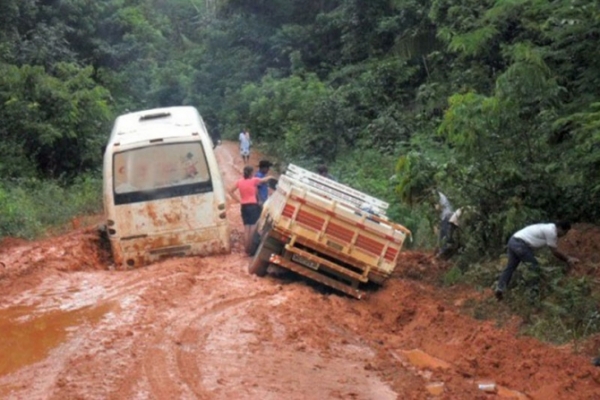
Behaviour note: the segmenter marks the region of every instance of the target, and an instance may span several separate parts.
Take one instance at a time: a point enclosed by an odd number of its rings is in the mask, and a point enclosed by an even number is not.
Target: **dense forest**
[[[0,168],[0,235],[33,236],[49,224],[67,220],[71,214],[97,210],[101,199],[99,187],[102,152],[114,116],[128,111],[179,104],[197,106],[210,128],[233,140],[244,126],[249,128],[255,141],[272,157],[310,167],[325,162],[340,180],[391,202],[391,216],[412,229],[419,244],[431,244],[431,224],[435,222],[433,189],[443,190],[456,206],[466,206],[467,253],[476,258],[498,255],[510,234],[527,223],[558,218],[597,223],[600,213],[600,0],[19,0],[3,0],[0,4]]]

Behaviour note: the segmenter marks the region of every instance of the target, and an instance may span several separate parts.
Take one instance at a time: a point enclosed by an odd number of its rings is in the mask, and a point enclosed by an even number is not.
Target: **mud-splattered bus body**
[[[226,216],[226,204],[225,189],[213,150],[213,143],[197,110],[192,107],[170,107],[130,113],[117,117],[104,155],[103,178],[104,205],[107,231],[115,262],[119,267],[132,268],[150,263],[165,257],[180,255],[205,255],[230,252],[230,231]]]

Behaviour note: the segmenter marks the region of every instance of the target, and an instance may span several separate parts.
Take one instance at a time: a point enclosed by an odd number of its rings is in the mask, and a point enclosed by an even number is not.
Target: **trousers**
[[[508,260],[506,267],[500,276],[498,283],[498,289],[504,291],[507,287],[511,279],[514,272],[521,262],[527,263],[531,264],[531,268],[537,273],[539,269],[539,265],[532,249],[526,242],[513,236],[509,239],[507,247]]]

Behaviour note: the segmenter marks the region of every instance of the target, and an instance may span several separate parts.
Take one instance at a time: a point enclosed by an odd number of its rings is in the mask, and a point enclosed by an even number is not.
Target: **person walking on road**
[[[528,226],[518,231],[512,235],[508,242],[508,259],[506,267],[500,276],[495,292],[495,295],[498,300],[502,300],[513,273],[521,262],[530,263],[534,272],[538,272],[539,266],[537,259],[536,259],[533,251],[547,246],[555,257],[571,266],[579,261],[578,259],[567,255],[558,250],[557,245],[557,240],[567,234],[571,228],[571,224],[566,221],[551,223],[540,223]]]
[[[245,246],[246,253],[250,254],[252,238],[256,229],[256,224],[260,216],[261,208],[257,201],[257,186],[262,183],[266,183],[270,180],[275,178],[268,175],[262,178],[253,177],[253,166],[245,166],[243,170],[243,178],[238,180],[235,184],[229,191],[232,198],[241,204],[241,214],[244,226]],[[239,191],[239,197],[236,192]]]
[[[247,129],[246,129],[239,133],[240,151],[240,153],[244,163],[246,165],[248,164],[250,156],[250,151],[251,143],[250,134]]]

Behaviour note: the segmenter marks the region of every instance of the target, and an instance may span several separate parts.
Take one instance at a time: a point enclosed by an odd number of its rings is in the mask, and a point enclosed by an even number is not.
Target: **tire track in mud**
[[[179,347],[176,352],[177,369],[184,382],[198,398],[206,398],[210,397],[209,391],[207,391],[202,382],[202,373],[198,365],[198,361],[202,359],[201,352],[203,342],[201,338],[204,338],[211,332],[220,327],[210,325],[210,320],[216,315],[232,309],[237,308],[247,303],[254,302],[276,294],[272,292],[260,292],[247,297],[233,299],[215,303],[205,311],[189,322],[188,326],[181,332],[177,343]],[[202,326],[201,330],[191,327],[192,324]]]
[[[243,304],[267,297],[274,293],[270,291],[264,291],[247,296],[221,301],[216,301],[212,299],[200,304],[195,304],[194,308],[183,310],[174,310],[168,318],[161,318],[163,322],[159,328],[161,333],[148,341],[146,353],[140,367],[141,374],[145,377],[148,391],[156,398],[177,398],[181,399],[192,398],[205,398],[209,396],[202,386],[198,384],[198,372],[195,362],[188,362],[186,356],[190,354],[189,349],[197,346],[198,336],[190,326],[197,324],[206,325],[205,331],[218,328],[205,323],[214,315],[226,310],[238,307]],[[216,297],[225,297],[223,293]],[[203,309],[199,313],[194,309]],[[194,354],[193,361],[197,358]]]
[[[315,346],[299,337],[290,338],[287,324],[281,322],[278,307],[289,300],[284,292],[267,291],[256,295],[216,303],[189,324],[179,337],[177,356],[180,376],[198,398],[223,399],[233,398],[290,399],[323,398],[394,399],[398,396],[380,378],[377,372],[365,370],[377,352],[363,343],[359,345],[346,342],[331,352],[327,343],[324,347]],[[323,334],[328,336],[326,342],[343,342],[323,329]]]

